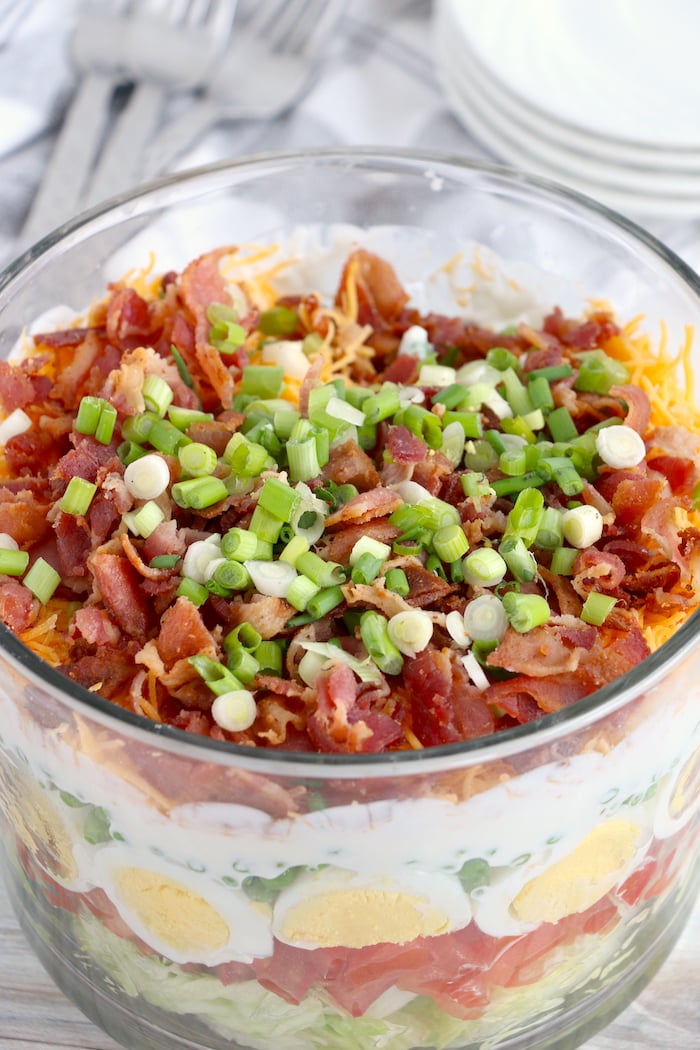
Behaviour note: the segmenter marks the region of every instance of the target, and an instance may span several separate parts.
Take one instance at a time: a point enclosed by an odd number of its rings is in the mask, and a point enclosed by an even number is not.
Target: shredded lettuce
[[[321,994],[309,994],[299,1005],[293,1005],[251,980],[224,986],[214,974],[187,971],[154,955],[143,954],[134,944],[111,933],[92,915],[75,916],[76,938],[82,950],[103,968],[113,982],[130,998],[140,998],[175,1015],[193,1015],[220,1037],[255,1050],[267,1050],[272,1043],[277,1050],[412,1050],[416,1047],[432,1047],[441,1050],[477,1043],[483,1050],[496,1046],[506,1035],[522,1034],[522,1018],[555,1021],[567,996],[579,998],[594,989],[583,987],[598,984],[596,976],[616,953],[610,939],[622,941],[626,932],[623,923],[606,937],[595,935],[580,938],[576,945],[558,948],[554,957],[557,961],[548,974],[528,986],[496,991],[483,1018],[466,1020],[451,1016],[426,997],[418,996],[386,1017],[353,1017]],[[606,975],[606,981],[614,979],[613,967]],[[620,962],[625,964],[625,953],[621,953]]]

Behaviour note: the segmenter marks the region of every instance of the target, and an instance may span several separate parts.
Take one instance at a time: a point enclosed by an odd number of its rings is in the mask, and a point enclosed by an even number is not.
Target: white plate
[[[700,64],[696,58],[700,36],[700,4],[693,0],[526,0],[441,0],[452,8],[455,23],[493,79],[541,113],[596,136],[656,149],[700,151]]]
[[[457,116],[494,156],[523,170],[558,181],[623,213],[637,218],[696,218],[700,216],[700,194],[687,196],[641,193],[636,187],[624,188],[611,184],[604,179],[590,179],[573,174],[542,158],[535,150],[536,140],[530,138],[524,143],[513,140],[513,124],[502,125],[491,109],[485,111],[471,98],[467,98],[464,91],[455,80],[443,41],[438,37],[436,43],[437,68],[449,103]]]
[[[572,178],[604,183],[630,193],[666,197],[677,196],[694,200],[700,198],[700,170],[672,171],[605,161],[583,152],[575,151],[534,130],[523,117],[518,119],[503,106],[501,98],[470,65],[457,62],[458,50],[453,36],[440,34],[443,63],[453,89],[461,95],[466,106],[473,108],[516,147],[520,147],[550,166]]]
[[[551,114],[546,115],[515,94],[482,64],[469,38],[465,36],[463,22],[460,15],[464,0],[437,0],[435,20],[441,34],[452,42],[449,61],[455,76],[467,73],[478,86],[478,94],[488,99],[513,121],[536,136],[585,158],[597,160],[602,163],[642,170],[700,177],[700,150],[671,150],[667,148],[648,147],[608,139],[559,121]]]

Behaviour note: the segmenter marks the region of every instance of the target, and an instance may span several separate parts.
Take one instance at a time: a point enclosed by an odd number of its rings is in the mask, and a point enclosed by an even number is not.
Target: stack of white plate
[[[554,179],[630,215],[671,219],[700,218],[700,1],[690,0],[435,0],[435,58],[437,72],[454,113],[491,154],[517,168]]]

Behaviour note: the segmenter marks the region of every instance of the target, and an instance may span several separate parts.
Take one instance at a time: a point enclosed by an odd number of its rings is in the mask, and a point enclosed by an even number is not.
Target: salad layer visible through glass
[[[669,348],[598,301],[574,318],[549,302],[543,310],[514,279],[496,277],[487,254],[443,261],[433,280],[454,311],[433,308],[431,282],[407,288],[386,259],[354,243],[342,253],[333,295],[317,290],[313,260],[274,245],[213,249],[178,272],[132,271],[79,317],[55,314],[34,324],[0,374],[2,477],[0,481],[0,618],[26,646],[74,682],[150,722],[248,749],[357,756],[412,752],[491,736],[563,710],[634,668],[669,638],[696,608],[700,428],[688,380],[691,343]],[[44,899],[80,955],[108,975],[107,987],[122,1003],[137,997],[186,1026],[191,1014],[216,1045],[341,1048],[496,1045],[615,981],[650,923],[689,892],[697,786],[698,726],[694,668],[683,663],[644,696],[563,741],[433,774],[356,779],[274,777],[182,756],[107,728],[84,712],[50,710],[44,694],[19,679],[2,730],[2,802],[15,838],[13,879]],[[473,319],[466,304],[488,304],[489,319]]]

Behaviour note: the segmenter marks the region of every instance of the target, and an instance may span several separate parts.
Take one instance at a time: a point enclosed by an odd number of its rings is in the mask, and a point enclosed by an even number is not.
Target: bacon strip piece
[[[323,469],[323,476],[332,480],[338,484],[353,484],[361,492],[375,488],[380,485],[380,477],[372,459],[351,439],[331,449],[329,460]]]
[[[105,605],[123,631],[132,637],[143,638],[147,633],[150,619],[147,606],[143,595],[138,586],[138,577],[126,557],[97,550],[89,559],[89,567],[93,574],[97,586]]]
[[[234,377],[222,360],[222,355],[209,343],[209,332],[210,324],[206,316],[207,307],[213,302],[231,305],[231,300],[225,281],[220,272],[219,266],[221,259],[235,251],[234,246],[226,246],[199,256],[186,267],[180,279],[180,290],[183,301],[195,319],[195,354],[197,362],[224,407],[230,406],[234,393]]]
[[[323,751],[356,753],[379,752],[402,735],[401,726],[388,716],[380,712],[363,713],[357,706],[358,695],[356,679],[347,664],[338,663],[326,672],[322,672],[316,682],[317,708],[307,721],[307,729],[311,740],[318,749]]]
[[[326,518],[325,525],[327,529],[332,529],[350,524],[356,525],[387,517],[403,504],[401,497],[395,492],[380,486],[369,491],[361,493],[350,500],[343,506]]]

